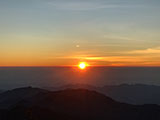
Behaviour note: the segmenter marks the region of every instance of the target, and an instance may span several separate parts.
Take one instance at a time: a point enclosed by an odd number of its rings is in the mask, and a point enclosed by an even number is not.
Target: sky
[[[160,66],[160,23],[159,25],[160,17],[160,0],[0,0],[0,66],[62,66],[75,65],[79,62],[84,61],[94,66]]]

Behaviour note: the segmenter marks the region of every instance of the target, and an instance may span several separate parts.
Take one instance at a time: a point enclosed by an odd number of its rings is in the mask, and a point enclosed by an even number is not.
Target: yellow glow
[[[78,66],[79,68],[83,70],[84,69],[88,66],[88,64],[84,62],[80,62]]]

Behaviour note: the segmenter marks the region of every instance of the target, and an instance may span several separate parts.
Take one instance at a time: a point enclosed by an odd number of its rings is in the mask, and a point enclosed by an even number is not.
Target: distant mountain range
[[[25,88],[20,88],[4,92],[4,93],[0,94],[0,120],[45,120],[43,119],[50,120],[160,120],[160,106],[156,105],[134,105],[118,102],[102,94],[92,90],[82,89],[68,89],[57,91],[50,91],[42,89],[36,88],[29,87]]]
[[[89,85],[81,84],[77,84],[73,85],[67,85],[62,87],[54,88],[56,87],[44,88],[46,89],[54,91],[59,90],[67,89],[69,88],[73,89],[80,88],[85,89],[94,90],[105,95],[110,97],[115,100],[126,103],[138,105],[147,104],[159,104],[160,106],[160,86],[150,85],[137,84],[133,85],[124,84],[120,85],[109,85],[102,87],[97,87]]]

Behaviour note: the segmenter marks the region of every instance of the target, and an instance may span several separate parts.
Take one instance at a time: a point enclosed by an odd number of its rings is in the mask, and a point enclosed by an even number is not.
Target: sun
[[[83,70],[84,69],[88,66],[88,64],[84,62],[80,62],[78,66],[79,68]]]

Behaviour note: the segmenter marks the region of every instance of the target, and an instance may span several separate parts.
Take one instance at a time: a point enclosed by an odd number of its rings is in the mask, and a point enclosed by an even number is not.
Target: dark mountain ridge
[[[25,120],[45,120],[43,119],[51,120],[55,119],[56,120],[91,120],[89,119],[96,120],[107,120],[105,119],[114,120],[159,120],[160,118],[160,106],[156,105],[132,105],[118,102],[104,95],[97,92],[85,89],[69,89],[58,91],[53,92],[41,89],[28,87],[26,88],[21,88],[8,91],[0,95],[0,120]]]
[[[46,88],[46,89],[54,91],[68,89],[68,88],[75,89],[80,88],[92,90],[96,91],[114,99],[115,100],[126,103],[138,105],[149,104],[159,104],[160,106],[160,86],[151,85],[139,84],[130,85],[126,84],[118,85],[107,85],[103,87],[97,87],[89,85],[83,84],[77,84],[73,85],[68,85],[60,87],[55,88],[55,87]]]

